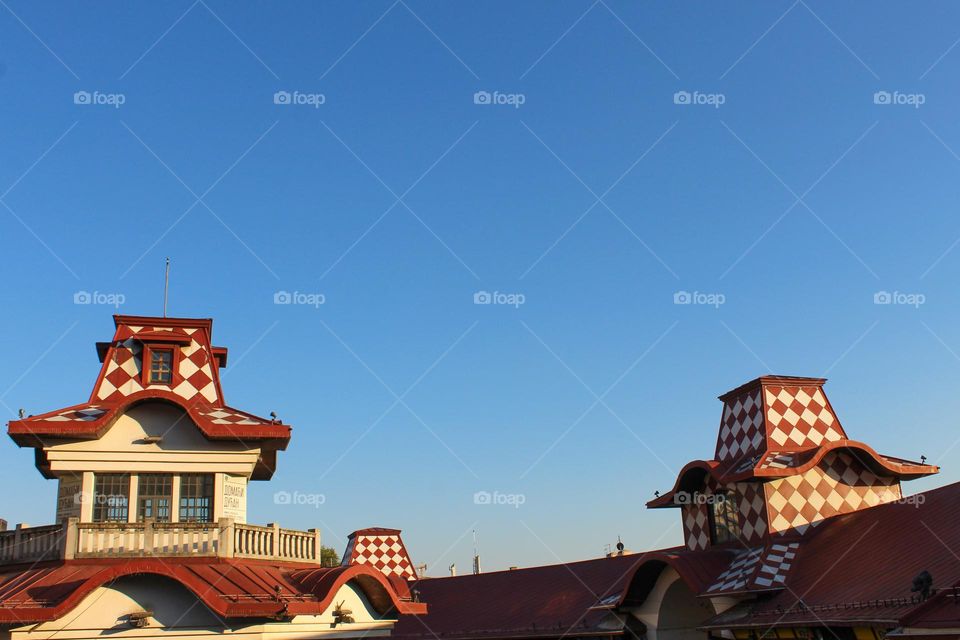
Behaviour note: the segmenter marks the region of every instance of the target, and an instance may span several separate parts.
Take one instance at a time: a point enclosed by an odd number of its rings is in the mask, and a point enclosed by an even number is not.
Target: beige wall
[[[148,402],[136,406],[120,417],[99,440],[63,441],[49,445],[44,448],[53,473],[60,478],[56,520],[76,515],[83,522],[92,521],[94,477],[95,473],[127,473],[133,475],[130,490],[130,521],[136,521],[137,473],[173,473],[173,513],[176,520],[179,491],[179,473],[214,473],[214,519],[227,516],[239,522],[246,522],[247,483],[260,455],[260,449],[239,442],[211,441],[205,438],[186,412],[180,408],[163,402]],[[143,439],[149,436],[162,436],[160,443],[144,443]]]

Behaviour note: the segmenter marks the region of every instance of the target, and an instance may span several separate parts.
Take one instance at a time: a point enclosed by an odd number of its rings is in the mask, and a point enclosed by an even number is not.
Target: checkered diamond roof
[[[364,564],[372,566],[388,576],[394,575],[407,580],[413,580],[417,579],[415,568],[407,552],[400,535],[401,531],[396,529],[376,528],[371,528],[356,531],[350,535],[342,561],[342,565],[359,564]]]
[[[227,406],[224,401],[218,371],[225,361],[227,349],[211,346],[212,320],[198,319],[114,316],[116,328],[112,341],[98,345],[102,366],[88,402],[10,422],[8,432],[22,446],[42,447],[44,438],[99,438],[130,405],[147,400],[164,400],[183,407],[207,438],[256,442],[266,451],[284,449],[290,436],[290,427],[272,419],[263,418]],[[169,384],[150,384],[143,371],[145,353],[154,348],[169,350],[172,354],[173,374]],[[258,475],[268,478],[273,469],[266,465]]]

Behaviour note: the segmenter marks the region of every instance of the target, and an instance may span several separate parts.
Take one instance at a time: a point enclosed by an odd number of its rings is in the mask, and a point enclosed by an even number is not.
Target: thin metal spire
[[[166,258],[165,271],[164,296],[163,301],[163,317],[167,317],[168,292],[169,286],[170,260],[169,256]]]

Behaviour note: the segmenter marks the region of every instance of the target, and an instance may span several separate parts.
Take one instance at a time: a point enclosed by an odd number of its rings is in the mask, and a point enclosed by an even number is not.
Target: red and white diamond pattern
[[[217,408],[210,410],[200,410],[199,413],[209,419],[212,424],[231,425],[239,425],[243,426],[269,424],[268,422],[251,417],[226,408]]]
[[[352,563],[370,565],[387,575],[396,575],[406,579],[416,579],[416,574],[412,564],[398,535],[358,535],[353,541],[352,552],[348,550]]]
[[[794,562],[799,546],[798,541],[785,544],[775,543],[770,545],[744,549],[738,552],[726,570],[719,575],[711,586],[707,588],[707,593],[715,594],[725,592],[735,592],[758,588],[767,589],[785,586],[788,573]]]
[[[742,482],[721,487],[732,494],[733,499],[737,500],[738,521],[741,528],[742,541],[746,544],[761,544],[768,529],[762,484],[753,482]],[[709,505],[704,501],[697,501],[682,506],[684,536],[688,549],[699,550],[708,548],[710,541],[709,517],[708,513]],[[715,482],[709,477],[703,491],[708,494],[716,493],[718,488]]]
[[[764,442],[763,413],[760,390],[756,389],[725,402],[716,450],[716,459],[721,460],[730,460],[758,450]]]
[[[107,410],[92,404],[78,409],[71,409],[62,411],[56,414],[42,419],[46,421],[56,422],[77,421],[83,421],[85,422],[94,421],[101,417]]]
[[[774,452],[767,453],[760,465],[760,468],[787,469],[796,465],[799,460],[799,456],[786,452]]]
[[[762,565],[753,581],[754,585],[760,587],[773,587],[785,585],[787,575],[796,556],[799,545],[798,541],[785,544],[772,544],[764,555]]]
[[[766,510],[763,489],[761,483],[751,482],[744,482],[735,484],[736,494],[739,500],[739,520],[741,528],[742,541],[749,545],[761,543],[768,529],[766,518]]]
[[[687,548],[693,551],[706,549],[710,541],[709,527],[707,509],[706,505],[700,504],[689,504],[682,507],[684,531]]]
[[[841,451],[828,453],[818,465],[804,473],[770,481],[764,487],[768,509],[768,518],[771,533],[789,532],[804,533],[812,526],[816,526],[826,518],[901,499],[900,479],[893,477],[878,477],[848,452]]]
[[[112,356],[108,362],[105,375],[94,395],[98,400],[109,401],[117,400],[143,390],[142,379],[142,344],[133,338],[129,338],[111,350]],[[171,391],[186,400],[201,399],[213,404],[219,403],[214,374],[211,364],[213,360],[206,347],[198,339],[193,339],[187,344],[180,347],[178,384]],[[136,327],[132,326],[128,328],[136,334],[145,331],[160,331],[169,330],[162,327]],[[182,331],[192,337],[198,330],[193,328],[187,328]],[[168,389],[168,385],[148,385],[148,388]]]
[[[768,386],[764,388],[767,428],[770,440],[782,447],[818,446],[825,441],[836,441],[846,437],[845,433],[831,410],[821,389],[816,386],[805,387],[801,386],[783,387]]]
[[[718,576],[714,583],[707,589],[708,593],[732,591],[739,591],[747,587],[750,577],[754,572],[762,556],[763,546],[750,549],[744,549],[738,552],[728,568]]]

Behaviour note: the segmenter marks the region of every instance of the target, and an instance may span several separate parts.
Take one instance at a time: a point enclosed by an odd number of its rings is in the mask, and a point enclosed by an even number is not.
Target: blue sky
[[[34,414],[86,400],[98,369],[93,343],[112,335],[110,304],[73,304],[77,291],[123,295],[122,314],[160,313],[164,257],[173,259],[170,314],[215,318],[215,341],[232,349],[223,384],[230,404],[262,415],[275,411],[296,430],[273,481],[253,487],[250,520],[323,529],[326,543],[340,548],[350,530],[373,525],[401,527],[415,561],[442,575],[450,563],[468,568],[475,528],[486,569],[596,557],[620,535],[631,549],[680,543],[677,512],[647,512],[642,505],[689,460],[712,455],[721,406],[715,396],[762,373],[827,376],[827,391],[848,433],[886,453],[936,461],[943,474],[907,485],[911,492],[959,480],[960,336],[958,313],[960,128],[956,115],[960,7],[953,3],[843,5],[810,1],[738,4],[618,2],[306,2],[34,3],[6,0],[0,8],[0,233],[5,241],[0,398],[8,416],[21,407]],[[35,473],[32,455],[9,442],[0,449],[0,479],[9,488],[0,517],[37,524],[52,521],[55,487]],[[275,505],[274,491],[323,494],[321,507]],[[478,490],[523,495],[520,507],[474,504]],[[282,291],[324,296],[322,306],[273,304]],[[523,304],[473,304],[481,291],[504,294]],[[714,304],[674,304],[677,292],[688,292]],[[874,304],[878,292],[890,292],[892,304]]]

